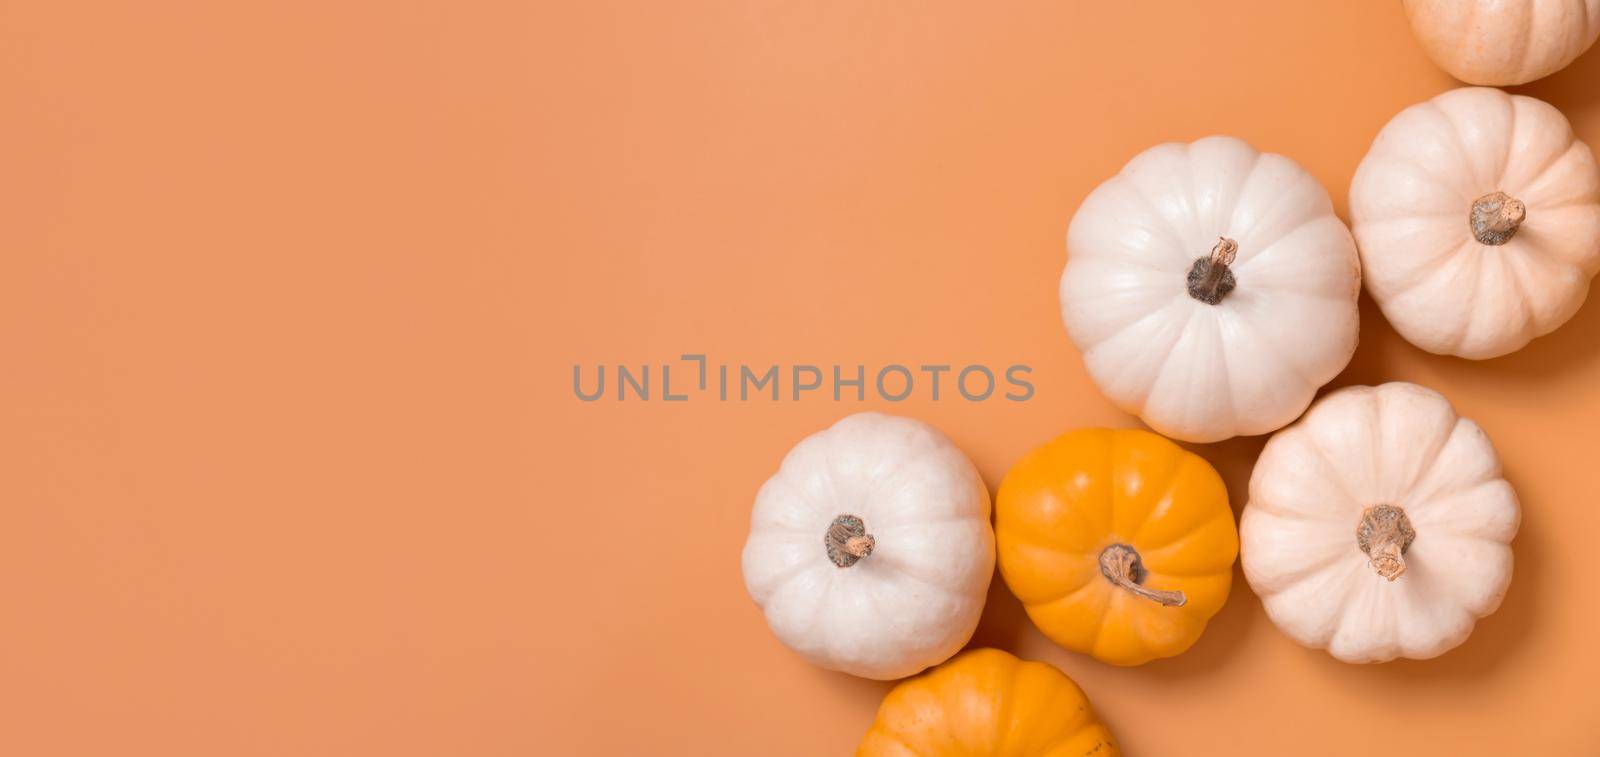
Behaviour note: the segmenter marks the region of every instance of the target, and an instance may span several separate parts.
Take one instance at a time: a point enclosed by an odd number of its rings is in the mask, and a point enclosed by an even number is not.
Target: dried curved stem
[[[1154,590],[1141,585],[1146,573],[1139,555],[1132,547],[1121,544],[1112,544],[1100,554],[1099,563],[1102,574],[1111,582],[1137,596],[1171,607],[1181,606],[1186,603],[1186,596],[1180,591]]]
[[[1236,258],[1238,246],[1234,240],[1221,236],[1208,256],[1196,259],[1186,277],[1186,284],[1190,296],[1206,304],[1217,305],[1236,285],[1236,279],[1230,268]]]

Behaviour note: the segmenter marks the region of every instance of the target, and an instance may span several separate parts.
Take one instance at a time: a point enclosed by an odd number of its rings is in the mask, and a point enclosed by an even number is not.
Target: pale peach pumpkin
[[[1459,88],[1402,111],[1383,128],[1357,170],[1350,191],[1350,210],[1367,290],[1402,337],[1431,352],[1482,360],[1510,353],[1566,322],[1585,300],[1591,278],[1600,268],[1600,169],[1590,148],[1575,137],[1564,115],[1543,101],[1487,88]]]
[[[1405,0],[1404,7],[1417,39],[1432,60],[1451,75],[1470,84],[1505,86],[1525,83],[1559,71],[1592,46],[1600,32],[1600,0]]]
[[[1340,660],[1358,663],[1437,656],[1465,641],[1479,618],[1496,611],[1512,577],[1511,541],[1518,529],[1521,508],[1486,434],[1474,421],[1460,417],[1443,395],[1413,383],[1342,388],[1318,401],[1299,422],[1274,435],[1257,461],[1250,483],[1250,499],[1240,519],[1244,575],[1276,625],[1302,645],[1324,649]]]

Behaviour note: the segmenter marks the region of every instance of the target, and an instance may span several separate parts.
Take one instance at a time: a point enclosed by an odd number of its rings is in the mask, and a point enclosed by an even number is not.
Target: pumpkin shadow
[[[1570,117],[1571,113],[1600,101],[1600,88],[1594,84],[1600,80],[1600,44],[1579,57],[1566,68],[1547,77],[1525,84],[1507,88],[1510,92],[1534,97],[1552,104]]]
[[[966,648],[991,647],[1014,652],[1028,632],[1028,627],[1031,623],[1021,602],[1011,593],[997,569],[992,577],[983,611],[978,626]]]
[[[1596,297],[1591,290],[1591,296],[1571,319],[1549,334],[1536,338],[1525,347],[1508,355],[1483,361],[1472,361],[1454,357],[1433,356],[1435,360],[1447,361],[1451,370],[1471,371],[1477,378],[1488,378],[1498,382],[1545,382],[1552,373],[1581,370],[1593,364],[1600,356],[1600,308],[1594,301]]]
[[[1319,391],[1318,398],[1337,388],[1355,385],[1375,385],[1398,380],[1410,380],[1427,385],[1427,379],[1395,375],[1391,356],[1404,353],[1420,359],[1427,372],[1495,382],[1527,383],[1548,381],[1550,375],[1588,369],[1600,359],[1600,305],[1595,302],[1600,296],[1591,291],[1583,306],[1565,323],[1549,334],[1536,338],[1520,350],[1497,358],[1478,360],[1429,353],[1407,342],[1389,323],[1376,303],[1363,288],[1359,303],[1360,339],[1356,352],[1344,370]],[[1413,373],[1418,364],[1412,359]],[[1600,56],[1595,66],[1600,70]]]
[[[871,703],[863,711],[875,712],[878,702],[896,685],[903,679],[881,680],[860,677],[847,673],[820,668],[808,663],[802,667],[829,689],[831,696],[836,699],[863,700]]]
[[[1225,484],[1236,523],[1248,499],[1248,484],[1255,464],[1270,435],[1237,437],[1219,442],[1204,444],[1180,443],[1185,448],[1203,458],[1215,468]]]
[[[1351,359],[1344,369],[1319,391],[1318,398],[1338,388],[1360,385],[1376,385],[1401,379],[1393,375],[1389,354],[1398,349],[1418,350],[1400,336],[1389,323],[1376,303],[1363,288],[1358,301],[1360,324],[1359,342]]]
[[[1210,675],[1226,665],[1233,656],[1242,649],[1255,624],[1253,617],[1258,611],[1259,603],[1248,587],[1242,574],[1242,568],[1236,563],[1233,569],[1233,584],[1223,608],[1208,622],[1202,635],[1191,648],[1176,656],[1154,660],[1140,666],[1127,669],[1130,675],[1158,679],[1168,679]]]
[[[840,725],[832,737],[838,744],[837,753],[852,753],[858,743],[875,721],[882,701],[901,680],[883,681],[857,677],[843,672],[826,670],[807,663],[797,667],[802,668],[820,684],[830,702],[845,702],[849,703],[843,710],[853,713],[850,717],[856,719],[851,728]]]

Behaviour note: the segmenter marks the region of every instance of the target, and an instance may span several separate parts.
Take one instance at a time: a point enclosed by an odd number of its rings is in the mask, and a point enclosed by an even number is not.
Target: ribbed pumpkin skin
[[[1251,474],[1249,502],[1240,516],[1244,575],[1274,624],[1298,642],[1350,663],[1380,663],[1400,657],[1428,660],[1464,643],[1478,619],[1497,611],[1514,572],[1511,543],[1521,523],[1521,506],[1486,432],[1470,419],[1462,418],[1447,399],[1432,389],[1404,382],[1346,387],[1321,398],[1300,421],[1271,437]],[[1415,530],[1415,539],[1403,556],[1411,568],[1392,581],[1376,574],[1354,536],[1364,510],[1379,503],[1403,508]]]
[[[915,674],[954,655],[967,644],[979,621],[994,569],[988,490],[974,465],[948,438],[928,424],[913,419],[867,412],[853,414],[799,442],[757,494],[741,565],[747,589],[779,641],[815,665],[864,677],[890,681]],[[835,517],[858,516],[877,541],[873,554],[846,568],[831,562],[823,539]]]
[[[1560,71],[1593,45],[1600,32],[1600,0],[1404,0],[1403,6],[1419,43],[1436,64],[1458,79],[1471,84],[1501,86],[1522,84]]]
[[[1430,352],[1483,360],[1508,354],[1562,325],[1578,311],[1600,266],[1600,168],[1591,149],[1576,137],[1565,116],[1546,102],[1493,89],[1473,87],[1452,90],[1405,109],[1384,126],[1356,171],[1350,189],[1350,214],[1368,291],[1393,326],[1406,340]],[[1476,239],[1468,221],[1475,198],[1498,190],[1526,205],[1526,218],[1512,238],[1500,245],[1485,245]]]
[[[877,718],[856,751],[857,757],[999,757],[1003,756],[1074,757],[1115,757],[1121,753],[1109,731],[1097,719],[1083,691],[1070,678],[1046,663],[1021,660],[998,649],[974,649],[894,687],[880,706]]]
[[[1015,465],[1002,482],[996,504],[997,554],[1002,576],[1040,630],[1059,645],[1116,665],[1136,665],[1183,652],[1192,646],[1227,599],[1240,543],[1224,483],[1208,462],[1158,435],[1142,430],[1083,429],[1067,433],[1039,448]],[[1141,584],[1151,589],[1183,592],[1188,602],[1171,608],[1135,595],[1109,581],[1100,569],[1099,554],[1114,543],[1134,547],[1149,574]]]
[[[1358,340],[1360,269],[1354,239],[1334,210],[1327,191],[1303,168],[1285,156],[1262,152],[1234,137],[1212,136],[1188,144],[1168,143],[1146,149],[1088,195],[1073,215],[1067,234],[1068,257],[1059,288],[1062,320],[1092,379],[1107,399],[1166,437],[1201,443],[1275,431],[1299,417],[1320,387],[1346,368]],[[1185,287],[1197,259],[1206,257],[1224,238],[1236,244],[1236,259],[1230,264],[1237,286],[1210,305]]]

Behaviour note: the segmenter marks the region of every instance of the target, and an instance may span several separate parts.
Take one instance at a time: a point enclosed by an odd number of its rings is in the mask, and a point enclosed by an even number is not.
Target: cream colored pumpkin
[[[1245,576],[1275,624],[1300,643],[1353,663],[1382,662],[1398,657],[1432,658],[1464,642],[1477,620],[1498,608],[1512,575],[1511,541],[1521,520],[1518,501],[1482,428],[1459,416],[1444,396],[1416,384],[1400,383],[1344,388],[1318,401],[1300,421],[1270,438],[1251,477],[1249,501],[1241,517],[1241,556]]]
[[[1351,189],[1351,215],[1367,288],[1397,332],[1428,352],[1481,359],[1507,354],[1567,321],[1584,301],[1591,277],[1600,269],[1600,170],[1589,147],[1576,139],[1566,119],[1553,107],[1538,100],[1486,88],[1460,88],[1404,110],[1383,128],[1356,172]]]
[[[1404,0],[1404,7],[1416,37],[1431,59],[1454,77],[1471,84],[1503,86],[1525,83],[1549,75],[1567,66],[1594,43],[1600,31],[1600,0]]]
[[[1317,389],[1345,368],[1357,344],[1360,266],[1350,234],[1335,214],[1327,194],[1314,178],[1286,156],[1259,152],[1239,139],[1217,136],[1187,144],[1165,143],[1141,153],[1083,200],[1068,230],[1068,258],[1060,288],[1063,320],[1095,383],[1118,407],[1135,414],[1163,435],[1195,443],[1270,432],[1290,422],[1306,408]]]
[[[982,610],[995,563],[988,490],[971,462],[940,431],[913,419],[859,412],[797,443],[758,493],[751,517],[751,530],[743,552],[743,572],[748,592],[781,642],[818,666],[875,679],[893,679],[911,675],[953,656],[971,637]]]

